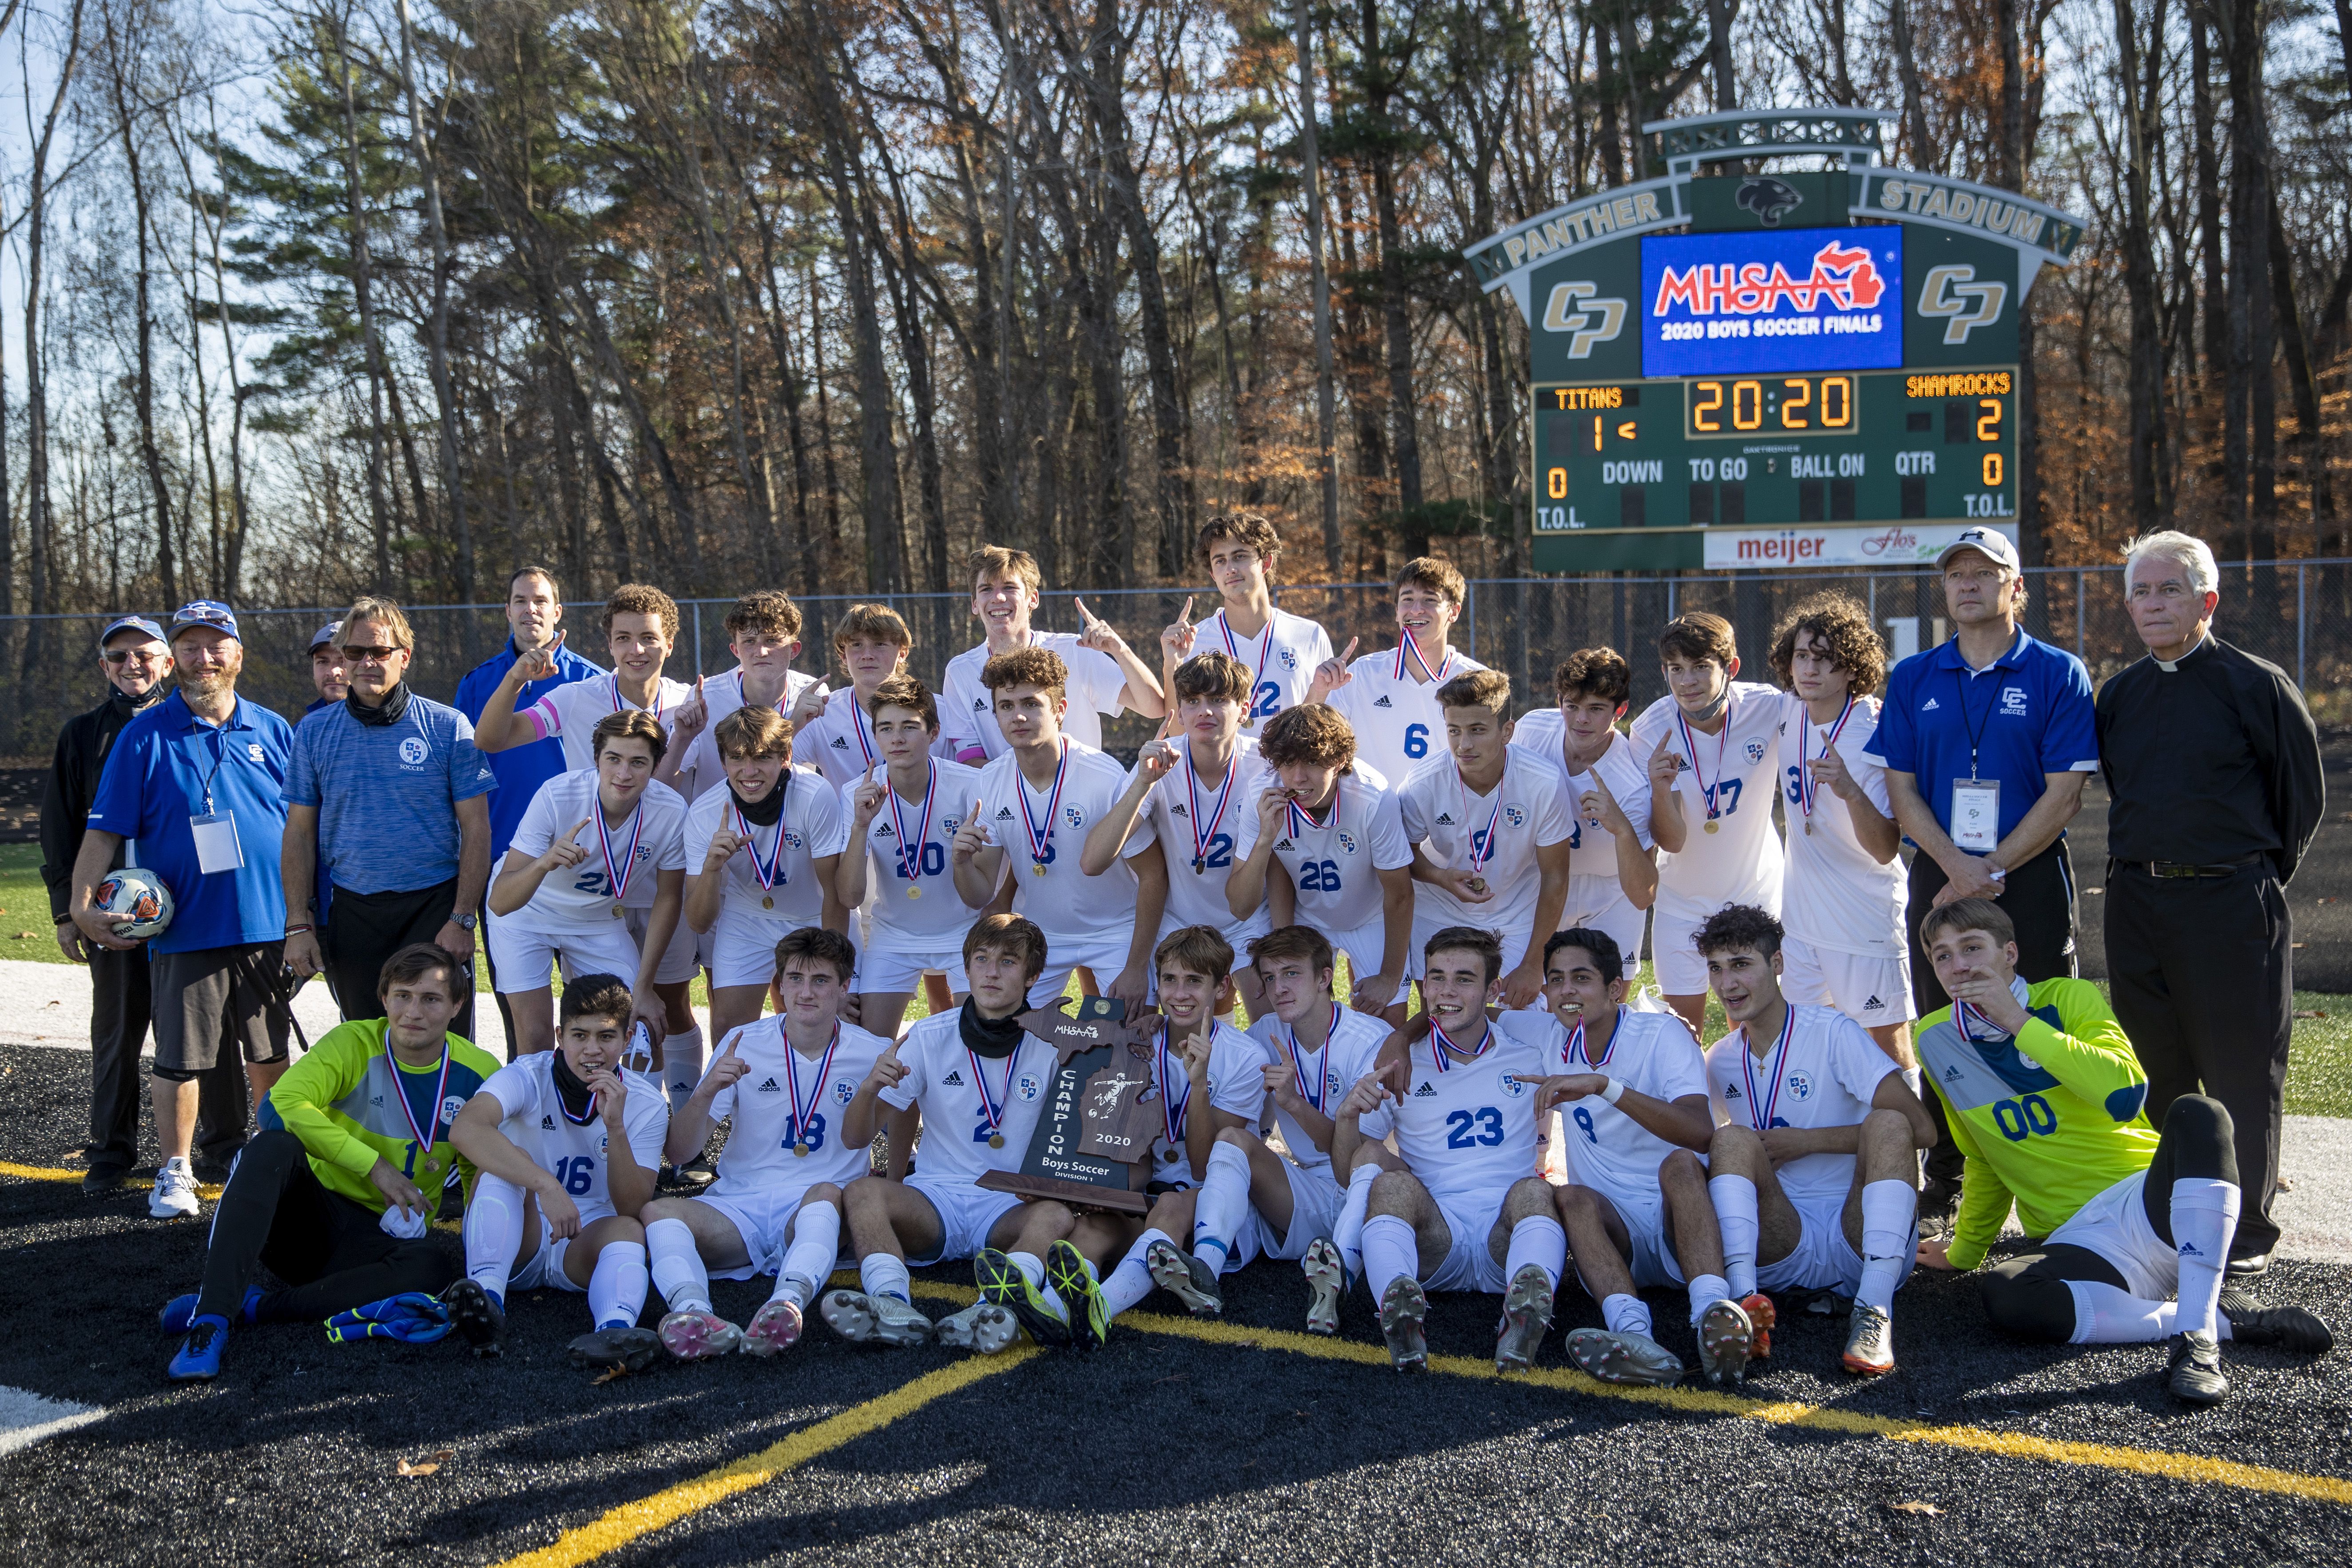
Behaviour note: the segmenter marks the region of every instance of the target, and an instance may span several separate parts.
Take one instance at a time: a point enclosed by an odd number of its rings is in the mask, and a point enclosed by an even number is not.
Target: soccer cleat
[[[983,1354],[996,1354],[1014,1344],[1020,1335],[1019,1324],[1008,1310],[982,1301],[939,1321],[936,1332],[940,1343],[949,1348],[967,1350]]]
[[[2221,1368],[2215,1337],[2197,1331],[2185,1331],[2173,1337],[2168,1369],[2169,1390],[2176,1398],[2191,1405],[2213,1405],[2227,1398],[2231,1384]]]
[[[124,1184],[127,1173],[121,1167],[110,1165],[90,1167],[82,1179],[82,1190],[86,1195],[101,1196],[111,1194]]]
[[[1696,1332],[1701,1369],[1710,1382],[1720,1383],[1743,1381],[1752,1345],[1759,1332],[1739,1303],[1722,1299],[1709,1305],[1702,1314]]]
[[[819,1301],[820,1312],[827,1323],[844,1338],[853,1342],[900,1347],[926,1343],[933,1335],[933,1324],[925,1315],[907,1302],[891,1296],[876,1297],[845,1289],[827,1292]]]
[[[1048,1248],[1044,1258],[1046,1283],[1068,1309],[1074,1344],[1083,1352],[1107,1345],[1110,1317],[1097,1280],[1088,1268],[1082,1254],[1067,1240],[1056,1240]]]
[[[200,1212],[194,1177],[185,1160],[175,1158],[167,1162],[158,1171],[149,1200],[150,1216],[160,1219],[194,1216]]]
[[[707,1154],[700,1154],[679,1167],[677,1173],[681,1184],[693,1191],[699,1191],[712,1184],[716,1179],[715,1164]]]
[[[2271,1262],[2271,1254],[2261,1254],[2232,1257],[2228,1259],[2225,1268],[2225,1278],[2232,1280],[2261,1278],[2268,1272]]]
[[[1549,1329],[1555,1298],[1552,1282],[1539,1265],[1525,1264],[1508,1283],[1495,1356],[1497,1373],[1526,1369],[1530,1366]]]
[[[1770,1356],[1770,1331],[1777,1321],[1777,1312],[1773,1303],[1768,1296],[1759,1292],[1741,1299],[1738,1304],[1748,1318],[1751,1330],[1748,1358],[1750,1362],[1769,1360]]]
[[[683,1360],[704,1359],[728,1354],[742,1347],[742,1330],[705,1308],[668,1312],[661,1321],[656,1331],[661,1342],[673,1357]]]
[[[1685,1370],[1677,1357],[1647,1335],[1584,1327],[1569,1334],[1566,1343],[1567,1353],[1577,1366],[1598,1380],[1610,1384],[1670,1386],[1680,1381]]]
[[[1182,1253],[1167,1242],[1155,1241],[1147,1248],[1146,1265],[1156,1285],[1178,1298],[1195,1317],[1206,1318],[1222,1316],[1222,1288],[1216,1271],[1197,1256]]]
[[[1400,1276],[1384,1291],[1379,1306],[1378,1321],[1394,1368],[1401,1372],[1425,1371],[1427,1350],[1423,1326],[1427,1311],[1427,1299],[1419,1282],[1409,1276]]]
[[[975,1281],[982,1300],[1010,1310],[1039,1345],[1061,1347],[1072,1343],[1071,1324],[1050,1307],[1043,1296],[1008,1256],[998,1249],[983,1247],[973,1258]]]
[[[800,1307],[790,1297],[779,1295],[765,1303],[744,1328],[741,1347],[745,1352],[757,1357],[769,1357],[789,1348],[803,1335],[803,1315]]]
[[[208,1315],[194,1320],[168,1365],[168,1374],[173,1381],[209,1381],[218,1374],[227,1335],[227,1326],[222,1319]]]
[[[196,1292],[172,1298],[162,1310],[159,1318],[162,1329],[166,1334],[184,1334],[191,1328],[200,1298]],[[239,1314],[239,1322],[248,1326],[256,1322],[257,1308],[265,1293],[258,1286],[247,1286]]]
[[[571,1341],[567,1354],[576,1366],[614,1368],[633,1373],[645,1370],[663,1352],[664,1345],[657,1333],[634,1325],[602,1329]]]
[[[452,1327],[478,1357],[494,1357],[502,1353],[507,1329],[506,1317],[501,1304],[484,1286],[470,1278],[461,1278],[444,1289],[439,1300],[449,1313]]]
[[[2300,1307],[2264,1308],[2242,1293],[2223,1291],[2221,1308],[2232,1328],[2232,1337],[2239,1343],[2256,1346],[2276,1346],[2300,1353],[2316,1355],[2327,1354],[2334,1343],[2332,1331],[2325,1321]]]
[[[1891,1316],[1882,1309],[1857,1301],[1853,1308],[1848,1341],[1841,1361],[1848,1371],[1868,1377],[1892,1373],[1895,1364],[1892,1343]]]
[[[1335,1336],[1339,1329],[1339,1305],[1345,1289],[1346,1278],[1344,1265],[1336,1246],[1327,1238],[1310,1242],[1300,1266],[1311,1289],[1306,1323],[1308,1332]]]

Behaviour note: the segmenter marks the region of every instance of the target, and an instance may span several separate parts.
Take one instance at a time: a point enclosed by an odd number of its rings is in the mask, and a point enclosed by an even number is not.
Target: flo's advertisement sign
[[[1703,565],[1709,569],[1754,569],[1803,567],[1873,567],[1932,565],[1937,555],[1968,529],[1989,526],[1983,522],[1814,528],[1716,528],[1706,531]],[[1996,522],[1990,525],[2016,543],[2014,522]]]

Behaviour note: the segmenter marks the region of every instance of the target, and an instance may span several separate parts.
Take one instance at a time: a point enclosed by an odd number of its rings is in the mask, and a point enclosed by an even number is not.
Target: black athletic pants
[[[151,1016],[150,957],[144,950],[122,953],[87,943],[92,988],[91,1169],[126,1172],[138,1163],[141,1110],[146,1087],[141,1059]],[[235,1142],[200,1122],[196,1141],[208,1148],[226,1141],[233,1152]]]
[[[265,1130],[248,1142],[219,1201],[208,1245],[197,1314],[215,1314],[235,1325],[257,1262],[287,1287],[266,1296],[257,1315],[262,1321],[324,1321],[338,1312],[403,1292],[437,1293],[456,1278],[457,1268],[433,1237],[399,1240],[381,1229],[379,1213],[327,1188],[316,1178],[299,1138],[285,1130]]]
[[[2106,883],[2105,944],[2114,1009],[2149,1079],[2148,1116],[2155,1121],[2181,1095],[2206,1093],[2227,1106],[2236,1127],[2236,1165],[2246,1175],[2244,1209],[2233,1244],[2233,1255],[2252,1258],[2272,1252],[2280,1233],[2268,1215],[2275,1192],[2292,1024],[2292,922],[2283,890],[2267,861],[2249,864],[2229,877],[2160,879],[2124,863],[2111,861]]]
[[[2078,975],[2074,933],[2075,887],[2066,840],[2063,837],[2039,855],[2011,871],[1998,903],[2016,927],[2019,955],[2017,973],[2029,983]],[[1921,924],[1949,877],[1933,858],[1923,853],[1915,856],[1909,870],[1907,918],[1914,1000],[1921,1018],[1951,1005],[1937,977],[1920,939]],[[1960,1181],[1964,1161],[1949,1133],[1939,1095],[1924,1096],[1939,1134],[1939,1142],[1927,1153],[1926,1173],[1929,1180]]]
[[[2067,1280],[2100,1283],[2128,1291],[2127,1281],[2103,1256],[2084,1247],[2063,1243],[2007,1260],[1980,1275],[1979,1287],[1989,1317],[1997,1327],[2026,1338],[2062,1343],[2071,1342],[2075,1327],[2075,1309]],[[2238,1182],[2231,1113],[2218,1100],[2187,1094],[2176,1099],[2164,1117],[2158,1142],[2143,1184],[2142,1208],[2156,1235],[2169,1246],[2174,1240],[2170,1220],[2171,1188],[2178,1178]]]
[[[378,995],[378,983],[383,964],[404,946],[434,941],[455,910],[456,879],[415,890],[363,894],[334,887],[321,947],[327,980],[345,1021],[383,1017],[384,1008]],[[471,963],[467,963],[462,977],[463,1005],[449,1031],[468,1041],[474,1037],[474,994]]]

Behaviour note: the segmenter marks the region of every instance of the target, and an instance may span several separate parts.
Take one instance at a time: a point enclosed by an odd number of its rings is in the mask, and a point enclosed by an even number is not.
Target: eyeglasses
[[[396,646],[363,646],[345,645],[341,651],[351,662],[387,662],[394,655],[407,651]]]
[[[143,648],[103,651],[101,658],[106,664],[119,666],[133,660],[142,664],[159,663],[169,658],[168,654],[155,652]]]

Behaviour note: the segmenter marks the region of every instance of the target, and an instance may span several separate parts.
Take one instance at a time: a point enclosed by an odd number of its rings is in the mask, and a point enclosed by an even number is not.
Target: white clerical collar
[[[2210,633],[2201,633],[2196,643],[2178,659],[2168,661],[2161,658],[2154,658],[2160,669],[2166,672],[2176,672],[2181,664],[2185,662],[2204,646],[2209,639]]]

